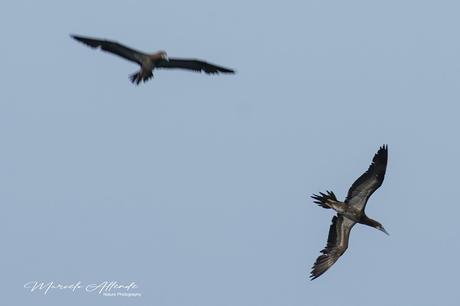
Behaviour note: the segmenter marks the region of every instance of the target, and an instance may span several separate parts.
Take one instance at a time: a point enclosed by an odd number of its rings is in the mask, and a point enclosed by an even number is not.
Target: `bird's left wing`
[[[382,184],[385,176],[387,164],[388,156],[388,149],[386,145],[383,145],[374,156],[372,162],[367,171],[360,176],[353,184],[350,188],[347,195],[345,202],[354,207],[360,210],[364,209],[368,199]]]
[[[141,57],[147,56],[141,52],[125,46],[115,41],[105,40],[86,37],[75,35],[71,35],[71,37],[78,41],[83,43],[92,48],[100,48],[103,50],[119,56],[126,59],[137,63],[142,66]]]
[[[325,248],[321,251],[322,255],[317,258],[312,268],[311,274],[310,276],[311,280],[315,279],[321,275],[329,269],[348,248],[348,244],[350,232],[355,223],[355,222],[341,215],[333,217],[329,232],[327,244]]]
[[[155,67],[160,68],[167,68],[171,69],[175,68],[184,69],[190,70],[198,72],[204,71],[204,72],[209,74],[222,73],[234,73],[235,71],[231,69],[223,67],[208,63],[204,61],[193,59],[186,59],[170,58],[167,60],[165,59],[159,60],[155,63]]]

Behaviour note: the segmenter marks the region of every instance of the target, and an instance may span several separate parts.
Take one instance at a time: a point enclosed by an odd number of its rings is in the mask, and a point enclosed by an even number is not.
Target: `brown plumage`
[[[388,149],[384,144],[374,156],[373,160],[367,171],[360,176],[353,184],[349,190],[345,202],[338,201],[334,193],[331,191],[317,195],[313,195],[314,202],[320,206],[327,209],[334,209],[338,214],[333,217],[329,232],[328,239],[326,247],[321,251],[322,255],[319,256],[312,267],[311,276],[311,280],[316,279],[330,268],[348,248],[349,237],[351,230],[356,223],[364,224],[373,227],[382,231],[388,235],[388,233],[380,223],[367,217],[365,213],[365,207],[369,198],[382,184],[385,176],[388,157]]]
[[[195,59],[189,59],[169,58],[164,50],[149,54],[132,49],[114,41],[98,39],[74,35],[70,35],[75,39],[93,48],[100,48],[105,51],[109,52],[134,62],[140,65],[141,69],[130,76],[130,80],[137,85],[142,81],[144,82],[153,77],[153,70],[156,68],[175,69],[173,68],[184,69],[199,72],[203,71],[208,74],[227,73],[234,73],[234,70],[208,63],[204,61]]]

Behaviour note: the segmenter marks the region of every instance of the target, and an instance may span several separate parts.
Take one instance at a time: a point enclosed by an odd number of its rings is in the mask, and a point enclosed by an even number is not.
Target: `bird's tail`
[[[130,75],[130,77],[129,77],[132,83],[136,85],[139,85],[141,81],[145,82],[151,78],[153,77],[153,75],[152,71],[145,71],[141,70],[137,72]]]
[[[313,202],[324,208],[328,209],[332,208],[330,204],[327,203],[330,201],[338,202],[336,201],[338,201],[335,195],[332,191],[326,191],[326,194],[321,192],[320,191],[320,195],[313,194],[311,197],[312,198],[316,201]]]

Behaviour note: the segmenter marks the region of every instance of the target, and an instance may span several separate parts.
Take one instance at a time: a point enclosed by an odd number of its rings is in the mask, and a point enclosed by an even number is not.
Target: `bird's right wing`
[[[99,47],[103,50],[114,54],[124,58],[137,63],[142,66],[141,59],[145,54],[141,52],[127,47],[115,41],[103,40],[86,37],[74,35],[70,35],[75,39],[93,48],[97,48]]]
[[[176,68],[190,70],[198,72],[202,71],[208,74],[225,73],[234,73],[235,71],[231,69],[209,63],[201,60],[193,59],[189,59],[169,58],[168,60],[164,59],[157,61],[155,65],[158,68]]]
[[[374,156],[372,162],[367,171],[360,176],[353,184],[350,188],[347,195],[345,202],[357,209],[362,210],[364,209],[369,198],[382,184],[385,176],[388,158],[388,147],[385,145],[380,147],[378,151]]]
[[[352,228],[355,224],[355,222],[341,215],[333,217],[329,232],[327,244],[325,248],[320,253],[324,253],[318,257],[312,268],[311,274],[310,276],[311,280],[315,279],[321,275],[329,269],[348,248],[348,244],[350,232]]]

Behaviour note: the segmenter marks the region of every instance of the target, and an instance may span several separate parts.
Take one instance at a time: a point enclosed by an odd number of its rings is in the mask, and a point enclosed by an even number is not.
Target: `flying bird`
[[[328,238],[326,247],[321,251],[322,255],[319,256],[313,266],[310,277],[312,281],[328,270],[339,258],[346,250],[348,246],[350,231],[356,223],[364,224],[375,228],[389,235],[382,224],[366,216],[365,211],[365,207],[369,198],[382,184],[385,175],[388,157],[388,149],[387,145],[382,145],[374,156],[372,162],[367,171],[360,176],[351,186],[344,202],[338,201],[335,195],[332,191],[327,191],[318,195],[312,195],[315,203],[324,208],[329,209],[334,209],[338,214],[332,218],[332,223],[329,230]]]
[[[144,82],[153,77],[153,70],[156,68],[161,68],[172,69],[176,68],[189,70],[199,72],[203,71],[208,74],[227,73],[234,73],[234,70],[211,64],[201,60],[195,59],[168,58],[166,51],[160,51],[148,54],[132,49],[114,41],[98,39],[74,35],[71,35],[72,38],[87,45],[92,48],[99,48],[103,50],[117,55],[140,65],[141,69],[137,72],[129,76],[132,83],[137,85],[142,81]]]

